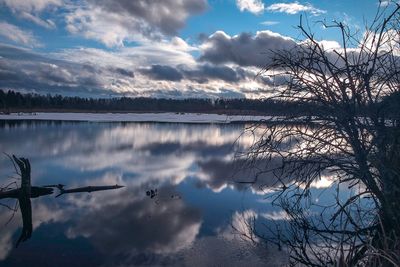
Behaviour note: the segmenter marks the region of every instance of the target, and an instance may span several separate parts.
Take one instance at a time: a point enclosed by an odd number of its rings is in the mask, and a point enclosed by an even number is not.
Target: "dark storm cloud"
[[[0,54],[1,58],[0,59],[4,58],[14,60],[36,61],[40,61],[47,62],[50,60],[28,49],[13,46],[0,43]]]
[[[187,70],[183,69],[184,74],[187,79],[196,81],[200,83],[206,82],[210,79],[222,80],[228,82],[237,82],[245,78],[245,73],[243,69],[239,68],[233,69],[227,66],[216,66],[208,64],[201,65],[195,70]]]
[[[3,69],[1,69],[1,64],[0,67],[0,81],[9,81],[18,80],[19,78],[19,77],[18,73],[11,71]]]
[[[110,68],[110,71],[112,71],[120,75],[130,77],[132,77],[130,78],[134,77],[134,72],[130,70],[128,70],[121,68]]]
[[[174,67],[163,65],[153,65],[149,68],[143,68],[138,70],[143,74],[153,79],[157,80],[176,81],[180,81],[184,79],[200,83],[206,83],[210,80],[222,80],[228,82],[234,83],[238,82],[246,77],[246,72],[242,68],[238,67],[234,69],[227,66],[216,66],[209,64],[205,64],[203,65],[198,65],[195,69],[190,69],[183,65],[181,65]]]
[[[280,50],[287,50],[295,47],[296,43],[294,40],[269,31],[265,31],[259,32],[254,36],[248,33],[242,33],[232,37],[220,31],[218,31],[205,40],[202,46],[202,54],[199,60],[209,62],[216,64],[229,63],[234,63],[240,66],[254,66],[261,67],[268,63],[269,58],[268,54],[271,50],[275,51]]]
[[[143,69],[139,70],[140,72],[153,79],[157,80],[178,81],[182,80],[184,78],[183,77],[182,73],[175,68],[173,67],[162,65],[152,65],[151,68],[147,69]]]
[[[169,35],[176,35],[179,30],[184,27],[185,21],[189,16],[201,13],[206,10],[208,5],[206,0],[187,0],[183,1],[169,0],[150,0],[152,1],[144,0],[104,0],[98,1],[94,0],[90,0],[91,3],[105,10],[116,14],[127,15],[144,21],[152,28],[158,29],[163,33]]]

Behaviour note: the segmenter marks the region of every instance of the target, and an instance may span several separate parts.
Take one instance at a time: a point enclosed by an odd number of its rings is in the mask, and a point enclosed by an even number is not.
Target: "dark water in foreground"
[[[265,199],[269,192],[268,188],[261,189],[256,185],[251,186],[236,183],[235,179],[247,179],[251,177],[251,172],[240,174],[248,177],[235,177],[236,170],[230,162],[234,156],[233,144],[246,125],[201,125],[154,123],[75,123],[33,122],[10,125],[4,123],[0,129],[0,151],[29,158],[32,166],[32,186],[63,183],[68,187],[123,184],[126,188],[100,192],[69,194],[57,198],[53,195],[32,199],[33,234],[31,238],[17,249],[13,248],[22,228],[22,219],[18,210],[11,222],[5,225],[14,212],[0,206],[0,266],[135,266],[140,265],[155,266],[159,265],[188,266],[273,266],[282,263],[286,257],[274,249],[255,246],[243,241],[240,235],[233,231],[232,226],[243,232],[247,231],[246,220],[255,217],[266,221],[281,220],[285,217]],[[10,160],[3,155],[0,159],[1,184],[6,184],[10,179],[6,177],[14,171]],[[241,139],[241,147],[247,147],[253,141],[249,135]],[[157,189],[157,194],[152,198],[146,195],[146,191]],[[14,206],[15,200],[0,202]]]

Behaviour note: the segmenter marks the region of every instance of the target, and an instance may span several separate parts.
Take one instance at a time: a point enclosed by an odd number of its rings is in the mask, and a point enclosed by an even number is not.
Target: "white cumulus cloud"
[[[246,11],[256,14],[262,14],[265,8],[263,2],[260,0],[236,0],[236,4],[239,9],[241,12]]]

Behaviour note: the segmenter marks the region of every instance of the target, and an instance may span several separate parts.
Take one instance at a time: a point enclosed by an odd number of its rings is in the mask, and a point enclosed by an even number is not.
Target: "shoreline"
[[[17,120],[21,121],[25,120],[36,121],[69,121],[92,122],[159,122],[182,123],[217,123],[224,124],[231,123],[260,122],[264,120],[271,119],[271,116],[247,115],[234,115],[205,113],[173,113],[169,112],[151,113],[98,113],[62,112],[40,112],[26,113],[18,112],[20,113],[0,114],[0,120],[5,121]]]

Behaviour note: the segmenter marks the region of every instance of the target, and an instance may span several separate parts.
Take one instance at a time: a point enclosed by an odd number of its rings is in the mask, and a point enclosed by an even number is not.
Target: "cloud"
[[[255,221],[258,217],[258,214],[254,211],[250,209],[242,212],[240,212],[236,211],[233,215],[231,224],[234,230],[232,235],[236,235],[248,237],[252,237],[255,242],[256,242],[260,241],[258,237],[254,235],[253,228]],[[228,237],[227,235],[224,236]]]
[[[20,234],[22,223],[22,218],[20,210],[17,210],[13,216],[13,212],[1,206],[0,219],[0,224],[3,226],[0,230],[0,260],[3,260],[13,254],[13,249],[18,236]],[[33,229],[34,231],[43,225],[50,223],[62,222],[66,221],[65,216],[70,213],[68,208],[61,209],[59,205],[54,203],[50,204],[42,199],[32,199],[32,210],[34,211],[32,215],[33,223]],[[9,203],[15,203],[15,199],[9,200],[8,205],[15,205]],[[32,239],[35,239],[35,233],[33,233]]]
[[[275,21],[264,21],[259,24],[266,26],[271,26],[279,24],[281,22]]]
[[[124,42],[139,41],[146,39],[156,39],[165,36],[173,36],[177,35],[178,31],[183,28],[188,17],[205,11],[207,7],[207,0],[197,0],[179,1],[171,0],[139,1],[117,0],[116,1],[106,0],[99,1],[89,0],[86,6],[74,6],[66,16],[67,30],[72,33],[81,35],[86,38],[99,41],[110,47],[113,46],[123,46]]]
[[[40,18],[40,13],[45,12],[43,11],[54,9],[59,7],[63,5],[63,0],[0,0],[0,4],[7,6],[11,11],[21,18],[26,19],[40,26],[47,28],[55,28],[56,26],[52,20],[48,19],[44,19]]]
[[[387,0],[388,1],[384,0],[386,1],[380,0],[378,3],[379,6],[381,7],[385,7],[389,6],[392,2],[393,1]]]
[[[241,67],[245,67],[246,76],[250,76],[252,72],[256,81],[261,81],[265,85],[271,85],[270,81],[264,80],[259,76],[255,77],[260,70],[271,63],[275,53],[290,53],[297,54],[308,50],[314,46],[308,38],[302,41],[296,41],[289,37],[268,30],[259,31],[255,34],[247,33],[241,33],[237,35],[231,36],[222,31],[218,31],[211,35],[199,46],[201,54],[198,61],[207,62],[218,65],[227,64],[235,64]],[[338,59],[338,55],[334,51],[341,51],[342,47],[337,41],[322,40],[317,42],[327,53],[328,57],[337,64],[342,61]],[[280,78],[274,82],[284,80]]]
[[[2,3],[14,11],[19,11],[36,12],[40,12],[52,6],[58,6],[62,5],[62,1],[60,0],[0,0],[0,3]]]
[[[35,199],[33,203],[44,200],[45,207],[34,206],[34,226],[47,223],[50,227],[61,226],[50,222],[66,222],[61,228],[68,227],[67,234],[69,238],[78,238],[67,243],[83,242],[96,250],[106,253],[113,259],[113,265],[122,266],[118,261],[139,265],[145,260],[146,265],[154,265],[158,263],[155,258],[170,253],[184,253],[185,257],[184,261],[179,257],[178,265],[194,266],[197,261],[207,266],[219,265],[225,262],[246,263],[251,266],[258,266],[256,260],[263,266],[276,260],[276,252],[258,253],[243,244],[225,246],[224,242],[197,242],[214,229],[202,227],[203,219],[209,227],[210,218],[205,214],[203,218],[200,212],[190,200],[191,192],[182,187],[190,183],[203,182],[196,175],[203,172],[204,168],[197,165],[198,161],[207,162],[213,158],[218,161],[233,157],[232,145],[240,134],[247,145],[251,145],[253,139],[252,134],[246,135],[242,133],[246,125],[217,125],[151,124],[144,123],[132,124],[100,124],[78,126],[67,122],[59,124],[44,123],[35,123],[35,128],[28,122],[21,122],[20,127],[0,132],[0,137],[4,151],[16,151],[35,161],[35,170],[32,174],[32,181],[37,185],[53,183],[56,174],[58,183],[67,183],[70,188],[89,185],[124,184],[127,188],[100,192],[65,195],[57,201],[66,205],[59,206],[50,198]],[[249,233],[247,227],[254,217],[263,218],[264,214],[248,210],[241,212],[236,211],[238,206],[234,202],[231,210],[224,205],[222,211],[232,211],[232,223],[222,216],[211,218],[212,225],[218,226],[230,241],[233,241],[231,224],[242,233]],[[0,240],[0,257],[11,249],[13,232],[18,231],[20,220],[17,216],[8,226],[15,225],[10,231],[4,226]],[[220,171],[212,171],[216,178],[229,183],[229,176],[237,165],[233,162],[227,162]],[[144,195],[149,188],[158,188],[158,204]],[[12,164],[3,156],[0,163],[7,162],[7,167],[0,169],[2,173],[12,170]],[[241,172],[240,181],[252,179],[251,172]],[[34,233],[31,242],[41,242],[39,232]],[[8,217],[5,212],[0,215],[0,223],[4,225]],[[182,199],[172,199],[170,195],[182,191]],[[29,142],[17,142],[29,133]],[[266,175],[264,181],[272,185],[271,176]],[[219,165],[210,161],[207,167],[212,168]],[[236,183],[243,189],[249,185]],[[213,249],[215,253],[208,257],[201,257],[209,254]],[[41,228],[46,232],[47,228]]]
[[[196,157],[206,160],[211,157],[225,158],[233,155],[232,146],[242,131],[242,126],[236,126],[222,127],[218,125],[211,125],[207,127],[200,125],[173,125],[141,124],[122,124],[112,128],[99,124],[93,129],[77,129],[67,124],[59,128],[43,125],[30,134],[33,141],[20,145],[12,140],[25,136],[28,130],[19,132],[18,135],[1,135],[4,145],[4,151],[19,151],[27,157],[37,157],[45,160],[52,157],[52,162],[62,168],[67,168],[73,170],[103,172],[110,170],[123,170],[127,175],[134,174],[135,178],[132,182],[139,184],[145,183],[152,179],[160,182],[169,180],[179,174],[184,177],[188,175],[187,172],[194,163]],[[121,181],[108,181],[103,184],[110,184],[121,183]],[[37,183],[45,184],[47,182],[36,180]],[[93,142],[84,142],[84,140],[93,140]],[[7,159],[2,158],[8,164]]]
[[[264,12],[264,5],[262,1],[260,0],[236,0],[236,4],[240,11],[242,12],[247,11],[258,15]]]
[[[381,52],[393,51],[393,54],[397,57],[396,60],[399,60],[400,54],[400,32],[396,30],[389,30],[382,33],[381,40],[382,40],[379,49]],[[362,44],[370,51],[373,51],[377,49],[377,42],[379,35],[380,34],[372,31],[366,31],[363,33],[361,45]],[[360,48],[362,46],[360,45],[359,45]]]
[[[323,40],[318,42],[324,50],[329,51],[335,50],[333,49],[340,50],[342,48],[340,44],[336,41]]]
[[[266,91],[258,90],[266,85],[258,79],[254,79],[257,72],[256,68],[238,66],[227,61],[222,64],[218,64],[205,60],[198,60],[193,54],[201,53],[201,48],[190,45],[178,36],[168,39],[164,39],[159,41],[145,40],[132,47],[122,47],[111,50],[81,47],[71,48],[49,53],[35,53],[29,50],[0,44],[0,62],[1,70],[0,76],[5,78],[0,80],[1,88],[18,90],[23,92],[50,93],[58,93],[66,95],[95,96],[103,96],[116,95],[152,97],[181,98],[195,97],[200,98],[229,97],[256,97],[260,94],[264,95]],[[264,44],[259,44],[261,49]]]
[[[121,0],[117,0],[109,1],[111,0],[96,1],[92,0],[91,2],[95,3],[100,6],[106,11],[121,14],[126,14],[129,16],[136,17],[149,24],[151,28],[155,27],[168,35],[176,35],[178,30],[182,28],[185,24],[185,21],[189,16],[201,13],[205,11],[207,7],[207,0],[188,0],[184,1],[168,0],[139,1]]]
[[[121,71],[104,68],[89,64],[80,64],[46,57],[28,50],[10,46],[0,45],[0,71],[7,79],[0,80],[0,85],[2,88],[26,91],[32,91],[44,93],[83,94],[91,93],[104,94],[104,88],[111,85],[111,81],[120,75]],[[113,81],[117,85],[126,79],[119,79],[120,81]]]
[[[183,155],[187,153],[191,153],[203,158],[220,156],[223,157],[233,153],[232,146],[229,142],[219,145],[209,144],[203,140],[201,141],[195,141],[188,144],[183,144],[177,141],[173,142],[157,142],[151,143],[140,148],[141,151],[146,151],[152,155],[161,156],[167,156],[172,154],[176,154]]]
[[[237,158],[233,160],[225,160],[220,157],[199,160],[198,164],[200,171],[198,176],[199,180],[198,185],[209,188],[215,192],[219,192],[227,187],[233,188],[239,191],[251,189],[253,193],[259,193],[264,194],[280,188],[284,185],[288,185],[294,182],[296,175],[289,171],[280,173],[280,177],[278,179],[273,170],[277,170],[281,168],[283,163],[282,159],[278,157],[272,158],[268,161],[260,159],[254,160],[250,163],[244,158]],[[328,171],[322,173],[324,178],[310,185],[311,188],[324,188],[328,187],[332,184],[332,180],[328,176]],[[312,164],[298,168],[298,163],[292,163],[291,169],[314,170],[318,165]],[[288,143],[282,146],[287,148],[295,145]],[[247,149],[237,149],[244,152]]]
[[[272,87],[280,86],[286,84],[287,84],[290,79],[290,77],[286,74],[275,74],[272,76],[267,76],[261,75],[257,77],[263,84],[268,85]]]
[[[246,33],[230,36],[223,32],[219,31],[204,39],[199,46],[192,46],[179,37],[159,40],[142,40],[134,46],[117,48],[112,50],[82,47],[65,49],[60,51],[49,53],[35,53],[29,50],[0,44],[0,84],[2,88],[41,93],[58,93],[66,95],[97,96],[121,95],[130,96],[175,98],[254,97],[266,96],[271,93],[271,88],[285,81],[284,76],[273,80],[256,75],[260,69],[271,61],[270,51],[280,51],[300,48],[307,42],[297,42],[290,38],[271,31],[265,30],[254,34]],[[326,49],[340,48],[338,42],[321,41]],[[200,54],[196,59],[195,54]]]
[[[266,219],[271,220],[277,221],[282,220],[290,220],[290,218],[288,214],[283,210],[279,210],[281,211],[273,211],[260,214],[260,216]]]
[[[266,174],[259,176],[257,180],[255,178],[257,174],[256,168],[251,169],[244,167],[244,160],[228,161],[221,160],[216,158],[211,159],[198,162],[201,172],[199,178],[199,185],[209,188],[215,192],[219,192],[229,186],[233,186],[237,190],[242,191],[251,188],[256,192],[261,191],[260,188],[264,187],[274,187],[278,182],[272,175]],[[256,163],[262,166],[261,161]]]
[[[89,205],[93,209],[85,214],[81,215],[76,226],[71,227],[68,231],[68,237],[73,238],[83,236],[89,239],[94,246],[99,248],[102,252],[109,253],[113,255],[130,255],[138,253],[148,252],[160,254],[173,253],[183,249],[191,244],[195,239],[200,229],[201,223],[201,215],[199,210],[192,207],[188,207],[181,199],[174,199],[169,196],[174,190],[167,186],[158,189],[159,193],[157,204],[155,204],[153,199],[147,198],[138,198],[137,195],[144,194],[138,187],[134,188],[134,192],[123,191],[117,195],[113,195],[114,200],[111,203],[101,196],[99,196],[103,201],[98,203],[109,203],[107,204],[101,204],[94,209],[93,206]],[[85,205],[76,198],[70,198],[70,201],[77,203],[79,205]],[[99,201],[96,196],[93,201]],[[160,221],[164,225],[160,228]]]
[[[40,42],[35,38],[32,32],[21,30],[18,26],[4,22],[0,22],[0,36],[2,36],[12,41],[17,44],[29,47],[36,47],[41,46]]]
[[[156,80],[175,81],[180,81],[184,79],[191,81],[194,81],[198,83],[206,83],[210,80],[220,80],[231,83],[236,83],[243,79],[245,79],[247,74],[246,71],[239,67],[234,69],[230,67],[226,66],[217,66],[209,64],[198,65],[193,68],[189,68],[187,65],[182,64],[175,67],[163,65],[153,65],[149,68],[141,68],[139,71],[146,76]]]
[[[197,64],[186,52],[170,51],[166,48],[158,51],[154,49],[153,54],[150,58],[145,57],[151,51],[140,47],[111,52],[98,49],[81,48],[66,50],[61,52],[44,54],[36,53],[26,49],[0,44],[0,87],[6,90],[11,89],[23,92],[32,92],[45,94],[50,93],[56,93],[65,95],[94,96],[100,96],[119,95],[176,98],[234,96],[241,97],[245,96],[240,91],[243,86],[239,81],[246,81],[244,71],[240,68],[233,68],[218,66]],[[188,63],[183,65],[174,65],[181,60]]]
[[[109,70],[118,74],[124,76],[131,78],[133,78],[135,76],[133,71],[132,70],[128,70],[123,68],[109,68]]]
[[[272,12],[276,12],[290,14],[292,15],[301,12],[306,12],[310,13],[315,16],[318,16],[327,13],[325,12],[327,11],[316,8],[310,4],[303,5],[298,2],[295,2],[291,3],[275,3],[267,7],[266,10]]]
[[[268,52],[271,50],[277,51],[278,50],[290,49],[296,46],[296,42],[292,39],[267,30],[257,32],[254,36],[248,33],[243,33],[234,36],[230,36],[221,31],[218,31],[212,35],[200,46],[201,52],[200,61],[207,61],[215,64],[230,63],[234,63],[240,66],[251,66],[262,67],[269,61]]]
[[[178,70],[174,68],[169,66],[157,65],[153,65],[148,69],[141,69],[141,72],[151,78],[157,80],[178,81],[182,80],[183,79],[183,75]]]
[[[200,65],[195,69],[190,70],[188,69],[184,69],[182,70],[185,75],[185,78],[196,81],[201,83],[206,82],[210,79],[224,80],[223,81],[236,83],[245,78],[246,73],[242,68],[238,68],[234,69],[230,67],[226,66],[217,66],[209,64],[203,64],[205,65]],[[185,68],[182,65],[181,68]]]
[[[150,41],[139,42],[137,46],[126,47],[122,47],[113,51],[108,51],[101,49],[80,47],[76,49],[72,48],[63,50],[54,54],[57,57],[69,61],[77,62],[81,63],[90,62],[98,66],[103,66],[108,65],[110,66],[123,64],[129,66],[145,67],[153,65],[164,65],[175,66],[181,64],[192,66],[197,64],[191,52],[199,50],[198,49],[187,44],[185,41],[178,37],[175,37],[169,40],[164,40],[156,42]]]
[[[83,7],[78,6],[73,8],[75,10],[65,15],[66,23],[66,29],[72,34],[81,36],[87,39],[91,39],[102,43],[108,47],[119,46],[124,46],[124,42],[130,42],[143,39],[142,33],[145,27],[138,22],[136,18],[119,14],[108,12],[99,7],[95,6]],[[149,29],[149,33],[145,35],[150,35],[151,31]]]
[[[56,28],[56,25],[53,20],[49,19],[44,20],[37,16],[32,15],[31,13],[25,12],[21,12],[19,15],[20,17],[30,21],[40,26],[50,29],[52,29]]]

